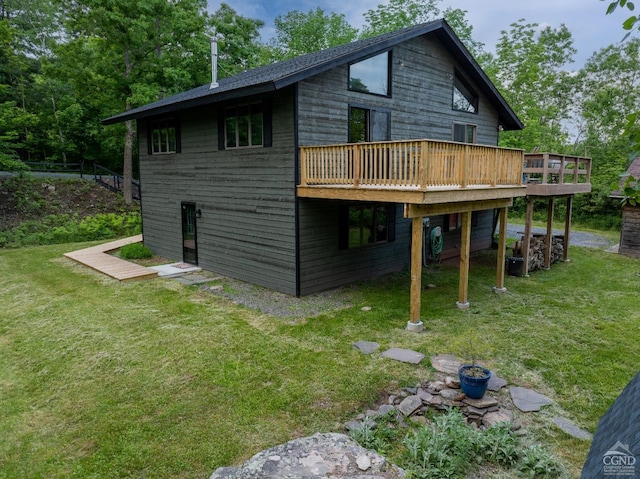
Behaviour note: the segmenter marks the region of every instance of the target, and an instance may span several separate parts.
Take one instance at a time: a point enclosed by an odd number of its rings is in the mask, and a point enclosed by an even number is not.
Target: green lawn
[[[404,330],[409,314],[409,273],[351,287],[353,308],[299,321],[265,316],[198,289],[169,280],[118,283],[63,259],[62,254],[83,245],[61,245],[0,251],[0,478],[207,477],[216,467],[238,463],[262,449],[315,431],[340,431],[341,424],[377,401],[383,391],[424,379],[431,371],[428,360],[416,367],[358,353],[351,346],[357,340],[379,341],[383,348],[395,346],[414,349],[428,355],[464,350],[470,336],[476,339],[488,365],[513,384],[535,387],[556,402],[546,413],[524,418],[536,439],[551,448],[570,465],[576,476],[590,445],[567,437],[550,424],[553,414],[562,414],[593,433],[602,414],[636,373],[640,362],[639,282],[640,261],[588,249],[572,248],[570,262],[553,265],[550,271],[532,273],[529,278],[506,277],[507,294],[494,295],[495,259],[490,253],[477,259],[471,266],[468,311],[456,310],[458,269],[446,266],[425,269],[423,281],[437,286],[424,292],[422,316],[428,332],[419,335]]]

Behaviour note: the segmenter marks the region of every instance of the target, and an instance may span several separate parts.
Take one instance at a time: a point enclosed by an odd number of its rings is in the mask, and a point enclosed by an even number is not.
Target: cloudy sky
[[[574,45],[578,51],[575,64],[578,69],[592,53],[613,43],[619,42],[625,35],[620,24],[630,15],[627,10],[620,10],[611,15],[605,15],[609,1],[591,0],[443,0],[440,4],[442,10],[449,6],[467,11],[467,17],[473,27],[473,33],[476,40],[484,43],[486,50],[493,51],[501,30],[508,30],[510,24],[522,18],[528,22],[557,27],[563,23],[568,27],[574,37]],[[284,0],[224,0],[240,14],[246,17],[261,19],[266,25],[262,32],[263,41],[269,39],[273,32],[273,19],[292,10],[308,11],[320,7],[325,11],[344,14],[348,22],[355,27],[361,26],[364,21],[363,13],[381,3],[386,3],[386,0],[299,0],[295,2]],[[217,0],[209,0],[209,10],[214,11],[219,7],[221,2]]]

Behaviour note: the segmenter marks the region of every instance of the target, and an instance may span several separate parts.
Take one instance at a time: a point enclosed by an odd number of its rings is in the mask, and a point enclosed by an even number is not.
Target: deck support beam
[[[551,253],[552,249],[553,229],[553,221],[555,201],[554,197],[550,197],[548,201],[547,222],[546,239],[545,243],[544,258],[544,269],[546,270],[550,269],[551,265]]]
[[[522,252],[524,260],[523,276],[528,276],[529,270],[529,254],[530,250],[533,216],[534,199],[530,196],[526,197],[527,202],[526,209],[525,230],[524,232]]]
[[[416,332],[421,332],[424,328],[423,324],[420,318],[421,308],[421,294],[422,288],[421,284],[422,274],[423,227],[423,220],[421,216],[412,217],[412,235],[411,258],[411,281],[410,304],[410,319],[406,326],[408,330]]]
[[[502,293],[506,292],[506,288],[504,287],[505,267],[506,246],[507,236],[507,214],[508,208],[499,208],[499,232],[496,277],[496,284],[493,290],[497,293]]]
[[[567,198],[566,210],[565,227],[564,233],[563,254],[563,261],[568,262],[570,261],[569,257],[569,253],[570,237],[571,226],[573,195],[569,195]]]
[[[460,257],[459,280],[459,296],[456,305],[459,309],[469,309],[468,294],[469,264],[470,258],[471,224],[471,211],[462,211],[461,244]]]

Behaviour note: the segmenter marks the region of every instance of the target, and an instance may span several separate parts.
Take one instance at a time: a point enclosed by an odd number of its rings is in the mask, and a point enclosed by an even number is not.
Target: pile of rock
[[[357,420],[348,422],[345,426],[347,430],[361,427],[368,422],[373,420],[394,410],[401,414],[401,419],[407,419],[426,424],[429,416],[433,411],[442,411],[452,408],[457,408],[464,414],[469,424],[474,424],[479,427],[490,428],[501,422],[507,422],[512,425],[512,429],[516,430],[520,428],[519,423],[514,421],[512,412],[513,404],[509,399],[508,395],[502,395],[498,392],[506,385],[506,381],[495,376],[489,386],[490,390],[498,394],[487,393],[480,399],[473,399],[468,397],[461,391],[459,380],[453,376],[445,375],[437,375],[433,381],[428,380],[413,387],[404,388],[389,395],[387,403],[382,405],[376,410],[370,410],[358,416]]]

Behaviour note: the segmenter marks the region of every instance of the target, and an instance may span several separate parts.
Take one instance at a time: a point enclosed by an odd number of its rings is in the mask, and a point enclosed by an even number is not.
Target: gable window
[[[452,133],[453,141],[465,143],[476,143],[477,139],[477,126],[472,124],[454,123],[453,126],[453,131]]]
[[[254,103],[225,108],[224,114],[225,136],[225,148],[234,148],[258,146],[263,146],[264,135],[263,114],[262,103]]]
[[[390,112],[385,110],[379,110],[361,107],[351,106],[349,109],[349,123],[348,142],[351,143],[381,141],[386,141],[390,139]]]
[[[390,60],[391,52],[389,51],[350,65],[349,66],[349,90],[380,95],[390,96],[391,92],[390,83],[390,68],[391,62]]]
[[[478,96],[462,76],[456,71],[454,74],[453,94],[452,109],[469,113],[478,113]]]
[[[163,119],[165,120],[152,121],[150,125],[149,144],[149,154],[174,153],[179,151],[179,141],[178,136],[177,123],[175,119]]]
[[[395,240],[395,206],[392,204],[380,203],[364,203],[345,206],[341,209],[340,227],[340,249],[350,249],[363,247],[368,245],[391,242]]]

